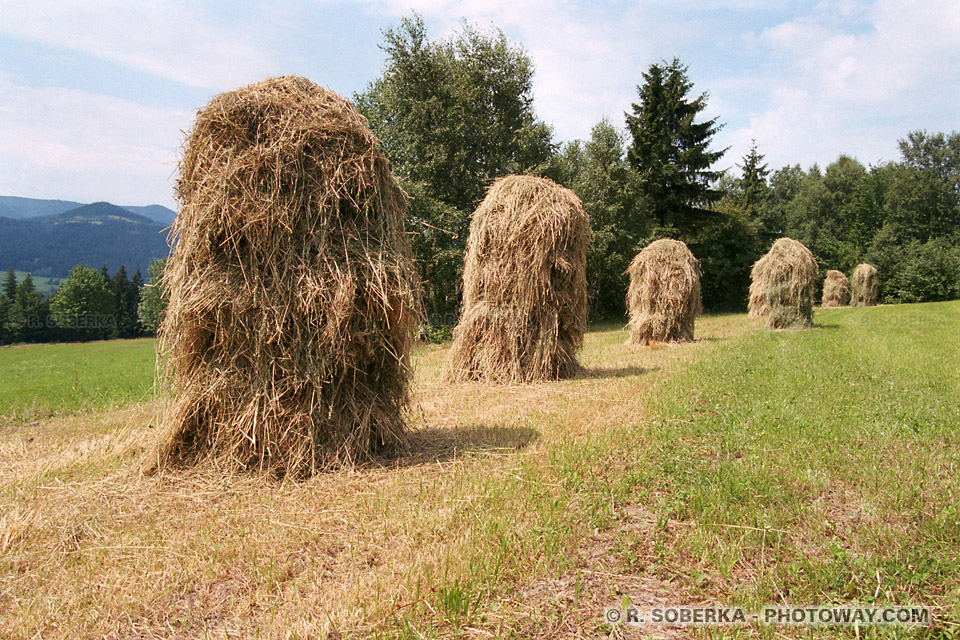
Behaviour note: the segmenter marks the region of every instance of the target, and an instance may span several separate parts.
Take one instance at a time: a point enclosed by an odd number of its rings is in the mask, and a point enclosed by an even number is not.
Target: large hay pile
[[[684,242],[670,239],[662,239],[653,242],[641,251],[631,263],[627,271],[630,276],[630,283],[626,301],[629,315],[630,343],[647,344],[655,342],[693,341],[695,319],[702,311],[700,280],[701,276],[700,264]]]
[[[198,116],[181,161],[177,192],[181,205],[173,230],[177,241],[163,277],[171,297],[161,332],[175,399],[168,413],[158,462],[163,465],[210,460],[221,468],[266,470],[281,475],[305,476],[328,467],[361,461],[378,449],[400,444],[405,430],[402,412],[408,397],[408,353],[419,314],[417,279],[403,231],[406,197],[394,181],[367,123],[343,98],[303,78],[287,75],[216,96]]]
[[[825,308],[846,306],[848,302],[849,290],[849,284],[846,275],[837,270],[828,270],[824,283],[821,306]]]
[[[789,238],[780,238],[773,245],[770,251],[756,262],[752,268],[748,310],[752,317],[767,317],[767,327],[774,329],[793,327],[807,327],[812,325],[813,298],[818,265],[812,253],[801,243]]]
[[[851,293],[851,306],[873,306],[877,304],[879,296],[879,291],[878,270],[873,266],[867,263],[861,263],[856,266],[852,274]]]
[[[526,382],[569,377],[580,371],[574,354],[581,346],[586,323],[587,302],[585,266],[587,241],[590,234],[589,219],[575,193],[547,179],[528,176],[508,176],[496,180],[472,218],[466,254],[462,314],[455,331],[448,378],[455,381],[483,379],[501,383]]]

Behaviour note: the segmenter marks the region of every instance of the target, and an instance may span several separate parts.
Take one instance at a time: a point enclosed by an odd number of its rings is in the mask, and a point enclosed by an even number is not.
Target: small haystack
[[[448,377],[454,381],[483,379],[500,383],[528,382],[569,377],[580,371],[575,354],[582,344],[587,308],[586,277],[586,246],[590,234],[589,219],[575,193],[547,179],[529,176],[508,176],[495,181],[473,217],[465,256],[463,306],[460,320],[455,330]]]
[[[751,317],[767,317],[767,328],[812,327],[813,298],[818,265],[812,253],[801,243],[789,238],[780,238],[773,245],[770,251],[756,262],[752,268],[748,307]]]
[[[702,311],[700,280],[701,276],[700,264],[684,242],[670,239],[660,239],[647,246],[635,257],[627,271],[630,276],[630,282],[627,299],[631,343],[647,345],[652,342],[676,342],[693,340],[695,319]]]
[[[828,270],[824,283],[823,289],[822,302],[821,306],[825,308],[846,306],[848,304],[849,290],[849,283],[847,277],[841,271],[835,270]]]
[[[322,469],[364,460],[374,451],[402,443],[409,378],[408,352],[420,312],[416,274],[403,232],[406,198],[391,176],[387,163],[365,121],[345,99],[303,78],[287,75],[216,96],[198,116],[185,148],[176,189],[181,206],[172,231],[177,241],[163,276],[171,298],[161,332],[175,398],[165,420],[165,437],[157,457],[161,466],[210,460],[219,468],[252,469],[302,477]]]
[[[872,265],[865,263],[861,263],[856,266],[852,274],[851,291],[851,306],[873,306],[877,304],[879,297],[879,291],[878,270]]]

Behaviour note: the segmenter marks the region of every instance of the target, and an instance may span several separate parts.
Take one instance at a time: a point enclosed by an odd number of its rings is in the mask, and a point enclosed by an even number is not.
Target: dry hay
[[[402,229],[407,198],[395,183],[367,123],[343,98],[303,78],[287,75],[216,96],[199,114],[184,150],[177,187],[180,210],[172,230],[177,241],[163,276],[171,298],[160,333],[175,398],[165,420],[165,435],[157,457],[161,466],[210,460],[219,468],[261,470],[300,477],[334,466],[362,461],[375,451],[401,444],[410,375],[408,353],[420,313],[416,274]]]
[[[466,250],[462,315],[454,333],[448,378],[454,381],[483,379],[500,383],[527,382],[571,377],[580,370],[574,354],[581,347],[586,323],[587,302],[586,283],[586,245],[590,234],[589,219],[575,193],[547,179],[529,176],[506,176],[495,181],[473,217]]]
[[[751,316],[767,318],[767,328],[807,327],[812,326],[813,298],[818,265],[812,253],[800,242],[787,238],[780,238],[773,245],[770,251],[756,262],[752,269],[748,308]]]
[[[873,306],[877,304],[879,296],[879,291],[878,270],[873,266],[867,263],[861,263],[856,266],[852,274],[851,291],[851,306]]]
[[[630,343],[647,345],[653,342],[693,341],[695,319],[702,311],[700,280],[701,276],[700,264],[684,242],[670,239],[660,239],[647,246],[632,261],[626,273],[630,274],[630,283],[626,302],[629,315]]]
[[[825,308],[846,306],[848,304],[849,290],[849,283],[845,274],[837,270],[828,270],[824,283],[821,306]]]

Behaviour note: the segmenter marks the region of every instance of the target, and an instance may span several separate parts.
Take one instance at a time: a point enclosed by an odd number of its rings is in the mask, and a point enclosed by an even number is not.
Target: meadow
[[[7,389],[13,367],[24,374],[47,359],[39,347],[0,349],[4,422],[0,423],[0,636],[7,638],[345,638],[790,637],[956,637],[960,630],[960,302],[817,311],[813,330],[769,332],[744,315],[705,316],[697,321],[697,343],[649,348],[629,347],[622,325],[597,326],[585,336],[583,376],[559,382],[503,387],[441,381],[448,345],[418,347],[409,448],[375,465],[329,473],[301,483],[198,469],[148,474],[164,399],[152,399],[152,343],[136,341],[111,358],[107,343],[74,346],[52,370],[98,371],[104,380],[128,378],[82,400],[64,400],[58,395],[72,374],[41,389],[38,374],[21,403]],[[753,608],[781,604],[923,605],[934,613],[933,629],[792,627],[778,626],[613,629],[603,621],[604,608],[629,599],[634,605],[715,603]]]

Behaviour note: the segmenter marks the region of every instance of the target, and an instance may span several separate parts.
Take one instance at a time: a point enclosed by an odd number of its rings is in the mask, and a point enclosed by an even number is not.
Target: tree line
[[[52,296],[47,296],[38,291],[29,272],[19,281],[13,267],[7,271],[0,288],[0,344],[32,342],[51,342],[127,338],[155,335],[166,303],[161,278],[166,258],[152,262],[148,269],[149,280],[145,284],[138,268],[130,278],[122,264],[111,277],[105,265],[100,271],[80,265],[74,267]]]
[[[822,271],[838,269],[849,273],[858,262],[867,261],[879,267],[883,300],[891,303],[960,298],[960,135],[913,131],[900,141],[901,159],[868,168],[845,154],[827,166],[768,168],[757,142],[735,168],[722,173],[712,169],[728,150],[711,148],[713,136],[724,126],[717,119],[699,120],[709,94],[694,92],[686,66],[678,59],[652,64],[642,76],[635,102],[620,127],[606,117],[593,127],[590,138],[559,145],[533,109],[533,62],[521,47],[510,44],[501,31],[481,32],[469,25],[446,40],[430,41],[422,19],[417,15],[384,32],[385,67],[381,76],[353,99],[381,141],[394,173],[411,197],[408,224],[432,325],[454,324],[459,303],[462,262],[471,215],[493,178],[510,173],[533,173],[551,178],[577,192],[592,220],[593,236],[587,253],[591,319],[623,315],[627,280],[624,272],[633,256],[654,239],[669,237],[684,240],[702,263],[704,306],[711,310],[743,310],[746,304],[750,267],[778,237],[789,236],[807,245],[817,257]]]

